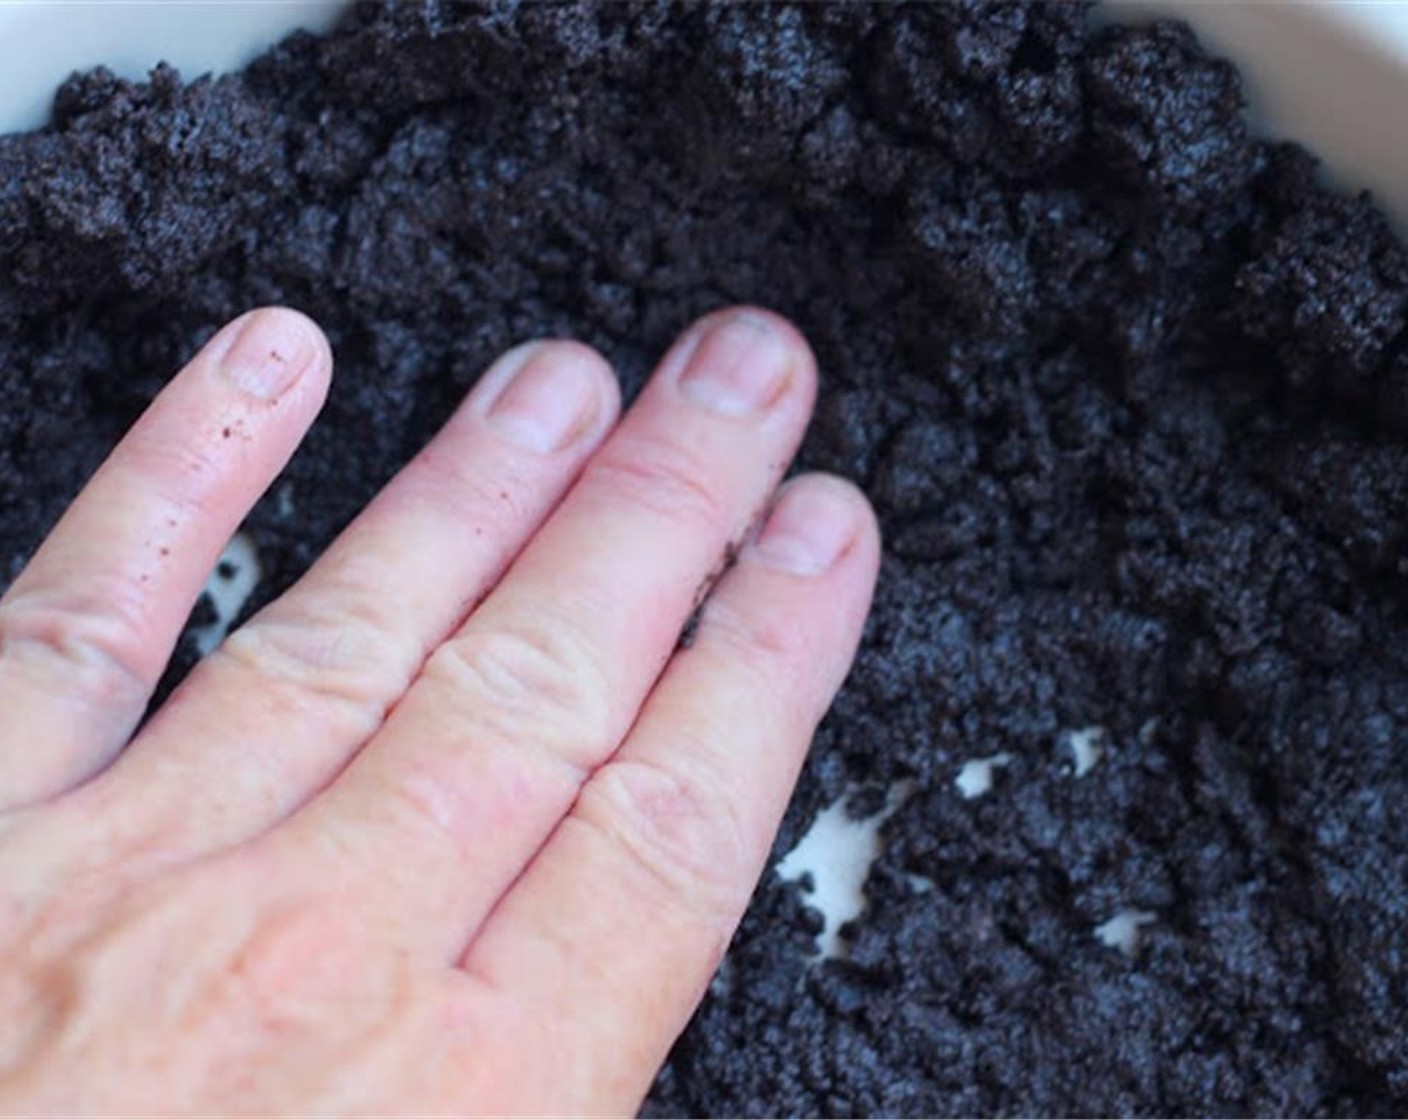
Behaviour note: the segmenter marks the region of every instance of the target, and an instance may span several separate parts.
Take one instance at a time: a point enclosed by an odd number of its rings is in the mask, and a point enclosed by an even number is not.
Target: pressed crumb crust
[[[876,502],[888,545],[875,611],[854,675],[819,737],[776,849],[786,853],[821,809],[849,794],[868,812],[902,789],[842,957],[816,963],[805,893],[769,874],[709,995],[646,1105],[654,1113],[1272,1114],[1408,1112],[1408,623],[1405,583],[1408,258],[1370,202],[1323,191],[1305,152],[1248,136],[1234,69],[1204,55],[1184,27],[1095,28],[1076,5],[455,7],[431,3],[357,8],[330,37],[295,36],[239,75],[185,84],[169,69],[136,86],[99,71],[67,82],[46,130],[0,141],[0,583],[10,578],[108,447],[197,342],[251,304],[290,302],[326,326],[339,360],[331,402],[304,449],[248,522],[265,575],[251,607],[284,588],[437,425],[495,353],[530,335],[574,335],[602,349],[633,393],[650,361],[692,317],[730,301],[758,301],[792,317],[816,346],[824,387],[802,462],[855,477]],[[987,789],[955,781],[970,761],[998,758]],[[1132,954],[1108,943],[1114,919],[1138,926]]]

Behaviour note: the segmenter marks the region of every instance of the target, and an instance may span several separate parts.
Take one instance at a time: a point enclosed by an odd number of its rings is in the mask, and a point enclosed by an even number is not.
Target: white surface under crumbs
[[[1096,725],[1067,733],[1065,739],[1073,758],[1074,776],[1078,778],[1085,776],[1097,765],[1105,753],[1106,730]]]
[[[211,597],[217,617],[215,622],[193,630],[192,635],[202,656],[214,650],[224,638],[259,581],[261,570],[256,549],[251,539],[242,533],[235,536],[226,547],[204,589]]]
[[[955,780],[955,784],[964,799],[972,799],[983,795],[992,789],[995,769],[1005,767],[1011,763],[1013,757],[1005,751],[994,755],[981,758],[970,759],[962,765]]]
[[[914,789],[911,781],[892,785],[879,812],[858,820],[849,815],[845,806],[858,791],[852,787],[820,813],[797,845],[777,864],[777,874],[784,882],[810,878],[811,886],[802,886],[808,904],[820,911],[824,923],[816,941],[821,960],[846,956],[846,946],[839,929],[865,912],[864,885],[873,863],[882,851],[881,826],[903,803]],[[261,570],[256,548],[248,535],[238,534],[226,547],[205,588],[215,605],[216,621],[193,632],[201,655],[209,654],[224,638],[259,581]],[[1138,955],[1141,927],[1157,920],[1154,912],[1126,908],[1093,929],[1099,942],[1132,958]],[[1106,752],[1107,731],[1098,725],[1063,733],[1058,742],[1071,755],[1073,777],[1082,778],[1095,768]],[[984,796],[993,789],[995,771],[1009,766],[1014,760],[1012,754],[1001,752],[962,763],[954,782],[965,801]],[[933,889],[934,884],[923,876],[910,875],[909,884],[919,893]]]
[[[879,833],[884,821],[900,807],[912,791],[912,783],[903,782],[891,787],[881,810],[868,818],[852,819],[845,806],[857,790],[851,788],[819,814],[808,831],[777,865],[776,874],[785,882],[801,881],[806,902],[822,914],[823,926],[817,940],[821,960],[845,956],[846,946],[838,934],[842,925],[864,914],[866,903],[863,889],[872,864],[884,848]],[[1056,747],[1070,758],[1070,776],[1085,779],[1108,753],[1108,732],[1104,727],[1092,725],[1059,734]],[[1104,945],[1132,958],[1138,955],[1142,927],[1158,919],[1154,912],[1126,907],[1093,929],[1094,936]],[[996,771],[1010,766],[1015,758],[1005,751],[964,761],[953,781],[964,801],[979,798],[992,792]],[[911,875],[908,880],[917,893],[932,890],[935,883],[921,876]],[[1150,720],[1141,728],[1140,739],[1145,742],[1157,728],[1157,720]]]
[[[845,944],[839,936],[841,926],[865,912],[863,887],[873,861],[883,849],[879,835],[880,826],[900,806],[912,789],[912,783],[904,782],[891,787],[881,810],[868,818],[852,819],[845,806],[856,790],[850,789],[821,812],[798,844],[779,863],[776,870],[782,881],[797,881],[810,874],[813,885],[810,891],[803,887],[808,903],[822,913],[824,924],[817,941],[822,959],[845,956]]]
[[[1131,957],[1136,956],[1139,949],[1141,927],[1154,921],[1157,915],[1152,912],[1127,908],[1118,912],[1111,918],[1095,928],[1095,935],[1102,944],[1122,952]]]

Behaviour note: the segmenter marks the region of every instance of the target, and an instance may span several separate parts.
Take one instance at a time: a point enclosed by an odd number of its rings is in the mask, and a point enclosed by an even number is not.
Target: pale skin
[[[496,362],[433,441],[379,495],[299,583],[224,642],[137,733],[147,700],[220,549],[293,451],[327,395],[333,357],[314,323],[287,309],[253,311],[220,331],[171,383],[108,459],[0,603],[0,1113],[630,1113],[706,988],[755,885],[811,737],[853,659],[878,567],[878,533],[867,503],[849,483],[814,475],[778,485],[806,427],[815,394],[815,362],[798,331],[772,313],[744,307],[707,316],[680,337],[626,416],[604,358],[574,342],[531,342]],[[732,545],[738,560],[712,587],[691,645],[679,649],[680,631]]]

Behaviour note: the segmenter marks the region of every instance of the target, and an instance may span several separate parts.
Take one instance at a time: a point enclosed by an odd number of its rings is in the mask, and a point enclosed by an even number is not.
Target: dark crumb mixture
[[[802,461],[860,479],[880,509],[888,546],[877,605],[856,672],[819,740],[777,847],[786,852],[821,808],[856,791],[871,809],[907,781],[842,959],[809,958],[818,921],[797,886],[767,877],[717,983],[662,1074],[647,1107],[654,1113],[1402,1114],[1408,1107],[1408,656],[1404,542],[1408,527],[1408,256],[1369,201],[1322,190],[1306,152],[1248,136],[1234,68],[1204,55],[1182,25],[1097,29],[1077,5],[455,7],[433,3],[356,9],[330,37],[295,36],[237,76],[185,83],[168,68],[138,86],[99,70],[68,81],[45,131],[0,139],[0,580],[8,581],[101,456],[183,358],[220,323],[253,304],[284,300],[316,315],[334,340],[340,371],[325,417],[249,524],[266,572],[259,600],[283,589],[441,420],[495,353],[532,334],[578,335],[613,358],[629,390],[690,318],[730,301],[760,301],[794,318],[818,350],[825,387]],[[967,799],[954,781],[965,762],[1003,755],[991,791]],[[1103,943],[1094,931],[1119,914],[1143,920],[1133,956]],[[1078,777],[1074,739],[1104,752]]]

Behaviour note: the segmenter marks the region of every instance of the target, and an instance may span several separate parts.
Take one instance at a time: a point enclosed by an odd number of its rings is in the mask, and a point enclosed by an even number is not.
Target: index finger
[[[302,314],[275,307],[252,312],[223,327],[162,392],[104,463],[0,602],[0,710],[22,734],[0,739],[0,811],[45,799],[76,785],[103,765],[134,731],[188,615],[225,544],[260,495],[288,460],[323,402],[331,373],[331,354],[321,331]]]

